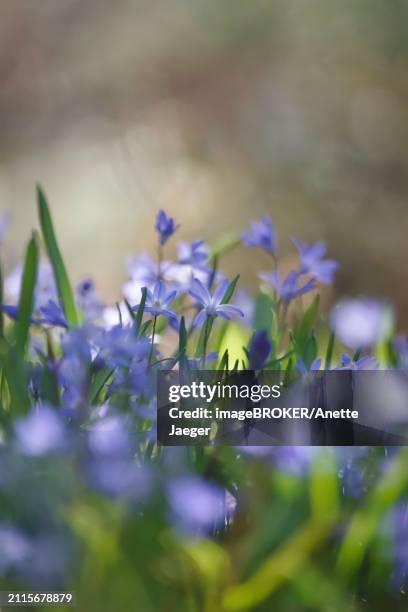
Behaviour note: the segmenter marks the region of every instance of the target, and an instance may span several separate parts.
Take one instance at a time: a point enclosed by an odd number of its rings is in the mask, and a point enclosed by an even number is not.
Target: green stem
[[[162,280],[162,274],[161,267],[163,256],[163,249],[161,244],[159,240],[158,247],[158,280]]]
[[[157,316],[154,316],[153,323],[152,334],[150,351],[148,363],[148,367],[150,367],[153,355],[154,346],[155,334],[156,328]]]
[[[204,346],[203,347],[203,368],[206,368],[207,347],[209,336],[209,331],[210,323],[209,325],[210,318],[211,317],[207,315],[205,326]]]

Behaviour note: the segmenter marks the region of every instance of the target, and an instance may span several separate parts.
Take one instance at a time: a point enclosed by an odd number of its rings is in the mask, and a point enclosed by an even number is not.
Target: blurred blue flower
[[[4,574],[7,570],[18,570],[19,567],[30,558],[32,550],[30,542],[26,535],[18,528],[11,524],[7,523],[2,523],[0,526],[0,574]]]
[[[97,345],[99,349],[98,355],[101,360],[113,368],[118,367],[128,367],[135,362],[141,361],[147,357],[149,350],[149,340],[145,337],[139,337],[134,333],[134,329],[130,326],[124,327],[116,326],[108,330],[102,330],[97,339]]]
[[[147,253],[143,253],[136,257],[130,257],[127,259],[126,266],[129,278],[124,284],[122,288],[123,295],[132,303],[140,301],[141,297],[142,288],[145,287],[152,289],[159,279],[159,273],[158,264]],[[169,262],[161,262],[161,273],[167,266]]]
[[[262,369],[266,363],[272,348],[272,344],[265,329],[254,332],[254,333],[249,344],[248,350],[249,364],[249,368],[255,370]]]
[[[339,266],[337,261],[330,259],[323,259],[327,249],[326,245],[323,241],[319,241],[312,245],[308,245],[300,240],[295,238],[294,237],[293,241],[299,253],[301,261],[301,273],[309,274],[319,282],[321,283],[330,284],[334,281],[333,277]]]
[[[39,264],[35,289],[34,298],[34,310],[36,311],[50,300],[58,302],[58,295],[55,283],[53,271],[51,265],[48,260],[42,260]],[[23,265],[19,264],[5,279],[4,288],[5,299],[12,303],[17,304],[19,300],[23,271]]]
[[[62,327],[67,328],[68,326],[64,313],[60,305],[50,299],[47,303],[39,308],[39,312],[41,316],[39,320],[40,324],[47,324],[53,326]]]
[[[229,304],[223,304],[222,302],[229,283],[227,280],[220,283],[214,293],[212,295],[204,284],[196,278],[195,278],[192,283],[189,293],[202,308],[195,318],[192,324],[196,327],[201,326],[208,316],[220,316],[228,320],[232,320],[232,315],[243,317],[242,311],[238,308]]]
[[[30,318],[31,325],[46,325],[57,326],[66,328],[68,326],[63,312],[59,305],[50,300],[48,302],[39,308],[37,315]],[[0,310],[6,314],[10,318],[14,320],[19,320],[19,306],[0,304]]]
[[[318,357],[313,360],[309,367],[307,366],[301,357],[298,357],[296,361],[295,367],[299,373],[304,374],[308,372],[318,371],[321,367],[322,359]]]
[[[88,277],[84,279],[77,285],[75,290],[77,306],[83,311],[86,320],[90,321],[94,321],[102,315],[103,309],[103,305],[97,296],[93,279]]]
[[[91,452],[97,455],[102,455],[106,457],[110,457],[129,456],[133,447],[132,440],[130,433],[130,424],[129,419],[124,415],[111,415],[99,420],[93,424],[88,434],[88,442]]]
[[[188,358],[188,363],[191,368],[199,368],[203,363],[203,357],[199,357],[197,358]],[[212,362],[215,362],[218,358],[218,352],[214,351],[210,351],[206,356],[205,361],[207,365]]]
[[[182,476],[167,483],[167,495],[172,517],[176,525],[183,530],[191,532],[205,532],[224,522],[226,517],[226,502],[225,491],[217,485],[208,482],[197,476]]]
[[[372,370],[378,369],[379,365],[377,359],[374,357],[369,355],[361,357],[355,361],[347,354],[342,354],[341,359],[342,365],[334,369],[339,370]]]
[[[19,310],[18,306],[4,304],[0,304],[0,310],[6,314],[7,316],[13,320],[18,320],[19,316]]]
[[[90,485],[105,495],[109,497],[136,502],[142,501],[146,501],[153,489],[153,472],[146,466],[140,466],[136,464],[134,459],[120,458],[103,458],[91,459],[86,466],[86,472]]]
[[[160,244],[164,245],[167,241],[175,232],[179,226],[176,226],[173,218],[167,216],[164,210],[160,210],[157,215],[155,228],[159,235]]]
[[[161,315],[173,318],[177,318],[176,312],[168,308],[171,303],[173,302],[177,295],[177,291],[173,290],[174,291],[167,292],[165,284],[162,280],[159,280],[154,287],[153,291],[147,288],[147,293],[145,306],[144,310],[156,317]],[[136,312],[140,305],[133,308]]]
[[[281,298],[284,304],[289,304],[291,300],[308,292],[314,289],[316,285],[314,278],[303,283],[300,283],[301,272],[291,271],[284,280],[281,280],[277,271],[274,271],[270,273],[260,273],[260,278],[265,281],[273,285]]]
[[[191,243],[179,242],[177,246],[179,263],[183,265],[189,265],[195,268],[200,268],[205,267],[208,261],[210,250],[207,244],[202,240],[196,240]]]
[[[264,215],[259,222],[254,222],[249,229],[245,230],[241,233],[241,238],[243,243],[248,246],[261,248],[271,254],[275,254],[276,248],[276,239],[275,230],[272,221]]]
[[[66,434],[64,426],[56,410],[46,405],[42,405],[32,408],[27,416],[16,419],[14,427],[15,439],[15,444],[18,451],[25,455],[34,457],[45,455],[52,452],[57,452],[66,448]]]
[[[31,556],[19,567],[19,573],[32,584],[34,588],[40,584],[42,588],[46,587],[50,589],[61,587],[68,578],[69,564],[73,551],[73,546],[69,539],[65,534],[62,537],[47,530],[47,532],[38,534],[30,540],[31,548]]]
[[[408,369],[408,336],[401,335],[396,337],[393,343],[398,354],[398,366],[404,369]]]
[[[275,449],[274,454],[277,467],[283,471],[289,472],[299,476],[303,476],[307,473],[314,458],[319,451],[319,447],[297,446],[280,446]]]
[[[6,212],[1,214],[0,217],[0,244],[4,243],[5,236],[10,223],[11,214],[8,211]]]
[[[385,339],[391,332],[393,324],[393,313],[389,306],[380,301],[367,298],[356,298],[354,299],[344,299],[339,301],[333,310],[331,316],[331,324],[334,331],[338,338],[348,347],[353,349],[364,348],[368,348]]]

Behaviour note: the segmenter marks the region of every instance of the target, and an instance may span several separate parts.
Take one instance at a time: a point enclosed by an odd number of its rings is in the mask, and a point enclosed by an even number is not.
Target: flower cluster
[[[184,449],[163,449],[156,442],[156,372],[162,368],[222,369],[278,370],[283,378],[294,370],[301,373],[327,368],[352,370],[407,366],[408,344],[403,336],[393,340],[395,322],[391,306],[380,300],[359,297],[340,300],[332,309],[328,330],[317,309],[319,284],[332,284],[339,264],[326,256],[327,247],[322,240],[310,245],[293,238],[299,264],[285,274],[273,222],[266,215],[246,229],[230,248],[260,248],[269,263],[269,271],[259,273],[262,284],[256,297],[237,289],[238,277],[229,280],[219,267],[221,257],[202,240],[178,243],[176,261],[164,258],[164,247],[180,226],[162,210],[156,215],[157,259],[146,253],[128,258],[122,292],[116,304],[104,304],[91,278],[84,278],[72,289],[60,254],[43,192],[39,196],[42,226],[47,258],[41,258],[35,237],[28,247],[25,263],[6,275],[1,308],[0,463],[0,575],[24,585],[66,586],[78,570],[79,539],[88,550],[88,563],[106,533],[112,539],[106,547],[114,557],[120,538],[131,540],[134,523],[147,537],[160,532],[161,542],[168,542],[168,526],[187,538],[192,534],[208,540],[246,523],[243,518],[248,500],[248,482],[256,472],[258,459],[292,478],[307,479],[319,450],[286,447],[269,449],[231,448],[229,454],[210,448],[190,456]],[[372,454],[356,451],[338,453],[335,474],[347,506],[364,495],[368,477],[375,480],[385,470],[391,457],[381,456],[372,468]],[[400,545],[398,553],[405,580],[407,562]],[[216,547],[205,552],[218,560],[223,557]],[[6,222],[0,220],[0,241],[4,241]],[[281,488],[286,499],[293,485]],[[131,560],[136,553],[129,549],[124,557]],[[269,524],[266,515],[254,523]],[[400,525],[404,517],[399,505],[398,520]]]

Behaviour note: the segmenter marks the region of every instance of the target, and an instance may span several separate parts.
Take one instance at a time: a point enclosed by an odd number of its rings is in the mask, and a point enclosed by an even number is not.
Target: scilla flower
[[[248,246],[258,247],[263,249],[269,253],[274,254],[276,250],[276,239],[275,230],[271,220],[264,215],[259,222],[254,222],[249,229],[242,232],[241,237],[243,243]]]
[[[162,315],[172,318],[177,318],[177,314],[174,311],[169,309],[168,307],[174,300],[177,294],[177,291],[173,291],[167,292],[163,281],[158,281],[153,290],[147,289],[147,294],[145,308],[144,307],[145,312],[149,312],[156,317]],[[139,309],[135,306],[135,310]]]
[[[331,321],[333,330],[341,341],[348,347],[353,349],[362,348],[369,348],[382,340],[386,339],[391,332],[393,325],[393,313],[391,308],[382,302],[368,298],[355,298],[353,299],[344,299],[340,300],[332,312]]]
[[[241,310],[238,308],[229,304],[223,304],[222,301],[225,295],[226,290],[228,286],[228,281],[226,280],[220,283],[213,294],[197,279],[194,279],[189,293],[202,308],[195,318],[193,322],[194,327],[201,326],[208,316],[220,316],[228,320],[232,320],[232,315],[236,315],[240,317],[244,316]]]
[[[249,345],[248,350],[249,365],[250,369],[262,369],[265,365],[272,348],[272,344],[265,329],[254,332]]]
[[[164,210],[160,210],[157,215],[155,228],[159,235],[160,244],[164,245],[167,241],[175,232],[179,226],[176,226],[173,218],[168,217]]]
[[[337,261],[330,259],[323,259],[327,249],[325,242],[321,241],[316,242],[315,244],[309,245],[295,238],[294,237],[293,242],[297,249],[301,260],[301,273],[309,274],[320,283],[332,284],[334,275],[337,270],[339,265]]]
[[[315,280],[313,279],[303,283],[300,282],[301,273],[293,271],[289,273],[285,279],[281,280],[279,275],[275,270],[271,273],[262,273],[259,275],[261,279],[272,284],[281,298],[284,304],[289,304],[290,301],[296,297],[300,296],[315,288]]]

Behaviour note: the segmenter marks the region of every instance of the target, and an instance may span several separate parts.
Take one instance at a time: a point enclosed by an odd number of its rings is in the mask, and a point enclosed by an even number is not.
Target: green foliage
[[[49,258],[52,266],[60,300],[67,320],[69,324],[74,325],[78,324],[79,320],[75,304],[73,292],[65,266],[57,241],[54,230],[53,223],[45,195],[40,186],[37,186],[37,195],[38,213],[43,237]]]
[[[18,310],[18,318],[15,324],[15,328],[16,346],[18,351],[23,354],[26,350],[34,304],[34,292],[37,278],[38,262],[39,257],[37,239],[34,234],[28,245],[25,258],[23,274],[20,295]]]

